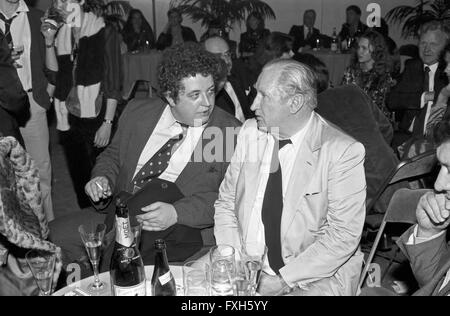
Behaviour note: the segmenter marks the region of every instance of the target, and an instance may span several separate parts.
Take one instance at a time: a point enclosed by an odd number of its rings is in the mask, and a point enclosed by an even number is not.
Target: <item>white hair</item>
[[[292,97],[296,95],[302,95],[307,97],[307,101],[306,104],[313,109],[317,106],[317,93],[316,84],[317,80],[316,75],[308,66],[291,59],[278,59],[268,63],[264,68],[264,70],[271,68],[275,68],[279,74],[277,80],[274,81],[274,85],[283,96]]]

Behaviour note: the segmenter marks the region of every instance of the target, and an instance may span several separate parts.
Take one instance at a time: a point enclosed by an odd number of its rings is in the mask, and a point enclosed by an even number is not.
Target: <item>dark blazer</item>
[[[0,30],[0,136],[14,136],[24,147],[24,142],[20,133],[19,126],[19,121],[26,121],[29,116],[29,103],[28,96],[24,91],[13,63],[7,43],[6,39]]]
[[[28,17],[31,33],[31,51],[30,56],[31,60],[32,82],[33,96],[35,101],[42,107],[46,109],[50,109],[50,98],[47,92],[47,86],[49,81],[54,84],[56,73],[50,71],[46,68],[45,61],[46,54],[45,47],[45,41],[40,29],[42,24],[41,19],[43,15],[42,11],[29,7]]]
[[[251,104],[249,101],[248,94],[249,93],[251,88],[247,87],[247,91],[239,79],[235,76],[231,75],[228,79],[238,99],[244,114],[245,119],[248,119],[254,117],[254,113],[250,110]],[[216,97],[216,104],[218,107],[234,116],[235,116],[235,106],[231,98],[228,94],[225,89],[222,89]]]
[[[450,288],[447,286],[444,291],[440,291],[441,288],[446,275],[450,268],[450,245],[447,243],[445,234],[440,237],[427,242],[412,246],[406,245],[410,236],[413,234],[414,227],[411,227],[408,231],[403,234],[397,243],[401,250],[410,261],[411,267],[420,288],[414,295],[417,296],[425,296],[448,295],[450,294]]]
[[[347,85],[331,89],[327,89],[318,96],[318,104],[316,112],[364,145],[366,152],[366,157],[364,163],[367,187],[366,205],[368,205],[373,199],[386,178],[395,168],[399,162],[383,135],[378,122],[374,114],[374,110],[379,110],[371,101],[369,97],[358,87],[353,85]],[[386,190],[375,207],[380,208],[387,207],[394,190]],[[392,126],[388,121],[387,123],[391,130],[387,132],[392,138]]]
[[[311,37],[308,39],[305,38],[304,30],[304,26],[303,25],[299,26],[297,25],[293,25],[290,30],[289,35],[293,37],[294,40],[293,45],[293,52],[297,52],[300,47],[303,47],[307,45],[314,47],[316,43],[317,38],[320,38],[320,32],[317,28],[313,28],[313,32]]]
[[[172,35],[169,31],[169,33],[161,33],[157,41],[156,46],[158,50],[163,50],[168,47],[172,46]],[[194,32],[191,28],[183,26],[181,26],[182,30],[182,36],[184,41],[187,42],[197,42],[197,40],[196,36]]]
[[[136,100],[127,105],[119,121],[118,129],[111,143],[107,148],[98,158],[91,177],[105,176],[109,179],[114,195],[122,191],[132,192],[133,187],[131,182],[141,153],[158,122],[167,104],[160,99],[155,98],[147,100]],[[202,162],[195,162],[194,155],[175,182],[185,197],[173,204],[178,214],[178,224],[200,229],[213,226],[214,222],[214,203],[218,196],[218,190],[230,161],[205,162],[202,156]],[[225,134],[226,127],[237,127],[241,124],[231,115],[216,107],[211,115],[208,126],[217,127]],[[205,148],[212,136],[205,137],[197,149]],[[226,142],[224,142],[224,153],[226,153]]]
[[[413,59],[406,62],[404,71],[396,86],[392,88],[386,99],[387,104],[390,109],[394,111],[401,110],[405,110],[402,120],[399,127],[404,131],[408,131],[409,128],[414,118],[419,116],[422,111],[427,111],[427,108],[420,109],[421,96],[423,92],[423,84],[425,76],[423,62],[419,59]],[[436,72],[434,80],[435,102],[442,88],[448,84],[448,78],[445,73],[445,64],[440,63]],[[450,107],[446,109],[449,111]]]

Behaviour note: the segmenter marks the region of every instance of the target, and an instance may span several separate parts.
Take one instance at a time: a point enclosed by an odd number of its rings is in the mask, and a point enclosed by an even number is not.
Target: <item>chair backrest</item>
[[[377,201],[389,185],[397,183],[401,181],[409,180],[424,176],[432,172],[433,171],[437,161],[436,155],[436,151],[432,150],[422,154],[406,160],[401,161],[397,166],[388,176],[385,180],[375,196],[371,202],[367,207],[368,211],[372,209]]]
[[[422,196],[426,193],[430,191],[429,189],[415,189],[415,190],[403,188],[396,191],[392,197],[388,206],[384,220],[391,223],[401,223],[414,224],[417,222],[416,215],[416,209],[419,201]]]
[[[437,162],[436,153],[435,149],[422,154],[400,162],[396,169],[395,173],[393,174],[392,178],[389,182],[389,185],[402,181],[426,175],[432,172]]]

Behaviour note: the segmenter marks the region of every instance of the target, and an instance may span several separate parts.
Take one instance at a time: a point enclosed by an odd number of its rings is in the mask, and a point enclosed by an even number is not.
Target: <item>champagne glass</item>
[[[27,252],[25,257],[28,264],[36,282],[40,290],[41,296],[50,296],[52,291],[52,286],[55,266],[56,258],[55,254],[47,251],[39,250],[31,250]]]
[[[242,244],[242,258],[241,258],[247,281],[248,281],[250,289],[250,295],[255,296],[258,286],[262,269],[263,268],[267,253],[267,248],[264,243],[256,242],[246,242]]]
[[[79,226],[79,232],[82,240],[87,252],[94,271],[94,282],[87,287],[89,291],[94,294],[99,294],[106,289],[106,285],[99,278],[99,266],[101,255],[103,241],[105,234],[106,228],[106,224],[93,224],[88,225],[83,225]]]

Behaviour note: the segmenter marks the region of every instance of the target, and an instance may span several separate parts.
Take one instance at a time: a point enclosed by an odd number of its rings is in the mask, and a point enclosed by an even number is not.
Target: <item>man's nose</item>
[[[446,173],[443,167],[442,167],[436,180],[435,183],[434,187],[436,191],[441,192],[450,192],[450,175],[447,174],[447,171]]]
[[[207,95],[206,94],[202,94],[202,105],[208,107],[212,106],[211,105],[211,103]]]

